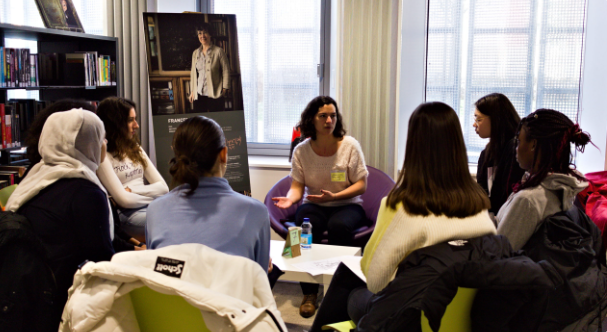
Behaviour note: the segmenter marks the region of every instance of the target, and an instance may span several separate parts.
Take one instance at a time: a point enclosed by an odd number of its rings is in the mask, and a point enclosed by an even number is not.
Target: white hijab
[[[104,123],[93,113],[80,108],[68,111],[55,113],[50,116],[45,123],[39,141],[39,150],[42,160],[31,168],[28,174],[21,182],[10,197],[7,203],[6,209],[14,212],[35,196],[43,189],[63,178],[80,178],[88,180],[96,184],[101,190],[107,194],[106,190],[97,177],[96,172],[101,162],[101,154],[102,144],[105,137]],[[113,240],[113,220],[110,208],[110,235]]]

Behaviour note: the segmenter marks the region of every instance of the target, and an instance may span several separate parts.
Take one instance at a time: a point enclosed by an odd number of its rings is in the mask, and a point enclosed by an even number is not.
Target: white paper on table
[[[356,274],[362,280],[366,282],[366,279],[363,274],[360,267],[360,260],[363,258],[360,256],[341,256],[338,257],[322,260],[307,262],[298,263],[291,265],[297,268],[314,276],[322,274],[333,274],[336,270],[340,262],[342,262]]]
[[[342,258],[342,262],[355,274],[363,281],[366,283],[366,278],[362,271],[361,266],[361,262],[362,256],[344,256],[340,258]]]

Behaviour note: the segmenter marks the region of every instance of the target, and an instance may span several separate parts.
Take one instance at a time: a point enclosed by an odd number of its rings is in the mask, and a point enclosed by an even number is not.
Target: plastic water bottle
[[[312,248],[312,226],[309,220],[309,218],[304,218],[304,221],[301,227],[302,227],[301,242],[301,249],[307,250]]]

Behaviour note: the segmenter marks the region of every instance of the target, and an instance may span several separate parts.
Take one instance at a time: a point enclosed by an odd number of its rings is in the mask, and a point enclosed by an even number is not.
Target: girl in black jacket
[[[486,147],[481,153],[478,161],[477,176],[477,181],[487,193],[491,202],[490,213],[496,214],[512,192],[512,186],[520,180],[524,173],[516,161],[515,154],[515,134],[520,118],[513,105],[505,95],[498,93],[492,93],[481,98],[475,103],[476,109],[474,113],[474,124],[475,132],[482,138],[491,138]]]

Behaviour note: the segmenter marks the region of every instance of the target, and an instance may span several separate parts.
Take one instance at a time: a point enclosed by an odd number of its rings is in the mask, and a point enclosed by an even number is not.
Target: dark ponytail
[[[577,151],[584,152],[585,146],[589,143],[593,144],[590,135],[586,132],[582,131],[578,124],[574,124],[566,115],[557,111],[549,109],[539,109],[521,120],[517,132],[517,137],[520,132],[521,128],[525,128],[527,141],[534,139],[537,140],[537,147],[535,150],[532,166],[536,171],[531,173],[528,179],[515,185],[514,192],[517,192],[523,189],[537,186],[544,180],[549,173],[556,173],[567,174],[573,176],[579,180],[586,181],[584,177],[575,171],[576,167],[572,160],[571,145],[572,143]]]
[[[189,184],[190,190],[185,194],[188,196],[192,195],[198,186],[199,178],[212,172],[218,155],[226,146],[225,137],[220,126],[213,120],[203,116],[196,116],[186,120],[178,126],[173,139],[173,149],[175,156],[170,162],[171,166],[169,171],[172,176],[172,186],[184,184]]]

